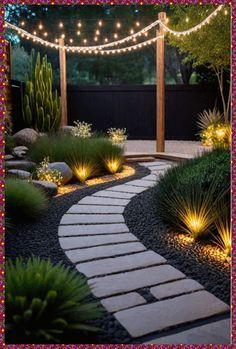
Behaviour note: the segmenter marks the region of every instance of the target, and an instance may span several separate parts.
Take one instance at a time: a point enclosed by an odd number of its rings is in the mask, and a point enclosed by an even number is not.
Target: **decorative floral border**
[[[236,190],[235,186],[236,176],[236,166],[235,162],[236,156],[236,110],[235,106],[236,100],[236,24],[236,1],[218,0],[175,0],[171,1],[167,0],[145,0],[141,1],[137,0],[115,0],[111,1],[103,0],[87,0],[83,1],[63,0],[56,0],[52,1],[46,0],[1,0],[0,11],[0,347],[10,349],[98,349],[124,349],[128,348],[133,349],[141,349],[145,348],[150,349],[158,348],[162,349],[169,348],[173,349],[196,348],[212,349],[221,348],[236,348],[236,315],[235,311],[236,301],[236,272],[235,268],[236,260],[236,211]],[[6,57],[5,52],[4,27],[4,5],[8,4],[33,5],[68,5],[72,4],[85,5],[102,5],[106,4],[111,5],[154,5],[163,4],[174,5],[179,3],[184,4],[193,4],[198,5],[211,4],[213,5],[226,4],[230,5],[232,10],[231,16],[232,22],[232,51],[231,55],[232,63],[232,72],[231,76],[232,80],[232,151],[232,225],[233,229],[232,258],[232,300],[231,304],[232,312],[232,331],[231,329],[232,344],[228,345],[215,345],[211,344],[205,345],[185,345],[181,344],[175,345],[156,345],[152,344],[146,345],[139,344],[135,345],[113,344],[100,345],[92,344],[71,344],[67,345],[63,344],[40,345],[34,344],[24,344],[6,345],[4,342],[4,320],[5,316],[4,309],[4,264],[5,258],[4,254],[5,250],[4,245],[4,175],[4,134],[5,96],[4,91],[6,82],[5,65],[5,61]]]

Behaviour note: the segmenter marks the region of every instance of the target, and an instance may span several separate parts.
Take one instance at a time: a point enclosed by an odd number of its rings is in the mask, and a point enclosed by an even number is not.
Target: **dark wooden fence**
[[[68,117],[70,126],[75,120],[85,121],[93,124],[94,129],[101,131],[105,131],[110,127],[125,127],[129,135],[129,139],[155,139],[156,127],[156,89],[154,85],[131,86],[128,85],[124,86],[84,86],[78,87],[72,86],[68,86]],[[202,112],[204,109],[213,108],[216,102],[217,94],[217,88],[212,86],[182,85],[166,85],[166,133],[165,138],[169,140],[192,140],[196,139],[198,113]],[[19,83],[13,82],[13,87],[14,119],[15,129],[19,129],[21,125],[21,116],[20,103],[21,89]]]

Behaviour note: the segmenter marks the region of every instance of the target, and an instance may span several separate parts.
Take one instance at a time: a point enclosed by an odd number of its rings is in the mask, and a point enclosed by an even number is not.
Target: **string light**
[[[132,28],[130,31],[130,34],[134,34],[134,30]]]
[[[99,26],[101,27],[103,23],[102,23],[101,19],[98,23]]]
[[[37,33],[35,30],[33,33],[36,37]]]
[[[228,12],[225,8],[224,13],[226,16],[228,13]]]
[[[48,33],[46,32],[44,32],[44,36],[47,37],[48,35]]]
[[[100,31],[98,30],[97,29],[95,33],[97,34],[95,35],[100,35]]]
[[[122,23],[118,22],[117,21],[116,26],[119,30],[121,28],[121,24]]]
[[[185,21],[188,23],[189,22],[189,18],[187,16]]]
[[[94,41],[97,41],[99,39],[96,37],[94,37]]]
[[[65,39],[65,34],[62,34],[61,37],[63,39]]]
[[[81,33],[78,29],[77,34],[78,35],[82,34]]]
[[[21,23],[21,26],[24,26],[25,24],[25,22],[23,20]]]
[[[58,43],[58,39],[55,39],[55,43]]]
[[[164,30],[170,33],[179,37],[183,35],[187,35],[200,29],[205,25],[210,22],[210,20],[216,16],[218,12],[222,9],[223,5],[219,5],[217,9],[210,14],[207,18],[197,25],[187,30],[179,32],[172,29],[166,26],[167,21],[164,23],[159,20],[157,20],[141,30],[126,37],[125,38],[108,43],[108,39],[106,37],[104,40],[105,44],[101,45],[93,46],[60,46],[51,42],[45,40],[36,36],[36,32],[34,32],[35,36],[25,30],[10,23],[5,22],[6,27],[15,30],[20,35],[28,40],[30,39],[39,43],[46,46],[57,49],[61,48],[69,52],[86,53],[93,54],[91,53],[100,54],[107,54],[107,55],[126,52],[139,49],[145,46],[150,45],[156,41],[159,37],[155,37],[146,41],[137,44],[132,46],[120,48],[110,50],[106,48],[109,47],[116,46],[131,40],[135,39],[140,36],[144,35],[148,35],[148,31],[150,30],[158,24],[162,26]],[[42,30],[43,29],[43,25],[39,24],[39,29]],[[118,37],[118,33],[114,33],[114,38]],[[87,42],[87,38],[82,41],[86,44]],[[65,38],[65,34],[62,34],[61,38]],[[80,31],[77,31],[77,35],[80,35]],[[77,26],[81,26],[80,21]],[[57,39],[54,41],[57,43]]]
[[[140,22],[136,22],[136,26],[139,27],[140,26]]]
[[[80,29],[82,26],[81,22],[77,22],[79,23],[77,24]]]
[[[61,21],[59,24],[59,28],[63,28],[64,26],[64,25]]]
[[[72,43],[73,43],[73,39],[70,39],[69,42]]]

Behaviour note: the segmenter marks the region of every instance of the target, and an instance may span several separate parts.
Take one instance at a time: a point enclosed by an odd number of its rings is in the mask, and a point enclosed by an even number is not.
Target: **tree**
[[[228,7],[224,7],[209,23],[196,32],[189,35],[178,37],[172,35],[168,35],[168,39],[171,44],[179,48],[180,51],[188,54],[188,60],[194,60],[194,66],[200,66],[204,65],[213,70],[217,78],[223,107],[224,118],[226,122],[229,120],[229,116],[231,92],[230,83],[225,82],[225,78],[230,69],[230,12]],[[192,6],[177,5],[173,10],[169,26],[178,31],[185,30],[192,27],[200,22],[208,16],[216,8],[212,6],[200,6],[190,5]],[[224,91],[227,83],[227,93]]]

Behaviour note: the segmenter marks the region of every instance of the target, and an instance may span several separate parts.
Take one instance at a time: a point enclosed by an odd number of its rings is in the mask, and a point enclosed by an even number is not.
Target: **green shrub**
[[[49,158],[45,158],[40,164],[38,168],[36,170],[36,176],[38,180],[43,181],[48,181],[57,184],[57,186],[61,186],[63,179],[63,178],[60,171],[56,169],[53,169],[49,168]]]
[[[10,154],[12,151],[15,145],[14,140],[14,138],[10,135],[6,134],[5,137],[5,152],[6,154]]]
[[[230,152],[225,149],[216,149],[210,152],[205,153],[201,156],[187,161],[176,166],[168,170],[166,174],[162,176],[154,189],[154,200],[158,214],[164,222],[175,228],[177,227],[187,231],[195,237],[199,237],[205,235],[210,229],[215,219],[217,212],[217,207],[214,211],[213,208],[216,204],[229,202],[230,198],[229,188],[230,178]],[[201,213],[201,222],[205,221],[200,230],[198,229],[189,229],[191,223],[186,221],[183,217],[189,216],[196,218],[192,220],[196,228],[199,223],[198,218]],[[206,227],[203,230],[203,225]]]
[[[6,264],[6,337],[8,342],[13,343],[57,343],[61,342],[70,334],[76,333],[79,339],[81,333],[85,331],[97,331],[98,329],[88,324],[87,321],[101,317],[103,311],[98,302],[89,302],[85,299],[90,295],[90,289],[85,279],[80,276],[77,271],[73,271],[60,264],[54,265],[48,260],[41,260],[32,256],[25,264],[21,258],[16,259],[15,266],[10,260]]]
[[[29,151],[29,156],[31,160],[38,163],[43,161],[44,157],[49,157],[51,162],[58,161],[64,161],[69,165],[78,179],[83,182],[88,178],[99,175],[105,172],[109,172],[113,173],[119,171],[122,167],[124,161],[123,154],[123,150],[119,147],[112,144],[110,140],[102,137],[96,138],[91,138],[83,139],[79,137],[74,137],[70,135],[58,135],[60,136],[43,137],[32,145]],[[117,166],[110,167],[110,162],[114,163],[115,160]]]
[[[25,218],[31,219],[37,218],[38,215],[46,208],[47,204],[47,199],[43,191],[36,187],[32,184],[24,180],[13,178],[7,178],[5,186],[6,208],[6,212],[11,219],[20,218],[24,219]]]

